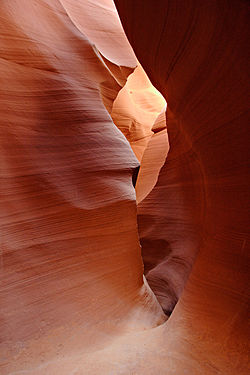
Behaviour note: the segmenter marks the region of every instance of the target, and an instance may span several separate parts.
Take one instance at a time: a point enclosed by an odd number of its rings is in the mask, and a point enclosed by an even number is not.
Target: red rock
[[[158,373],[181,374],[185,372],[195,374],[249,374],[249,364],[247,358],[247,306],[248,302],[247,283],[249,271],[247,256],[249,249],[249,229],[247,169],[249,151],[248,138],[249,103],[248,68],[248,22],[249,8],[246,1],[215,1],[201,2],[193,0],[187,2],[169,1],[145,1],[142,8],[140,2],[115,0],[124,27],[136,55],[154,85],[166,98],[168,105],[168,119],[167,123],[170,151],[155,188],[139,206],[139,222],[140,234],[147,246],[152,248],[148,258],[150,270],[148,276],[149,282],[163,305],[172,308],[169,291],[178,296],[183,287],[180,276],[188,273],[195,253],[200,250],[189,281],[179,302],[165,328],[166,357],[164,361],[165,367],[157,367]],[[148,364],[152,357],[147,357]]]
[[[248,374],[247,327],[248,227],[247,192],[248,130],[247,49],[248,7],[245,1],[159,1],[147,0],[143,2],[116,0],[117,5],[125,30],[139,60],[154,85],[168,99],[167,128],[170,147],[169,154],[165,135],[165,121],[159,123],[159,96],[144,75],[137,81],[136,58],[125,37],[111,1],[35,0],[2,0],[0,4],[1,19],[0,34],[0,101],[1,115],[0,138],[0,164],[1,286],[0,361],[2,374],[67,375],[193,374]],[[131,179],[139,164],[129,144],[128,139],[141,162],[137,183],[139,233],[148,281],[166,312],[170,311],[179,297],[179,302],[166,323],[159,304],[144,278],[138,234],[136,198]],[[133,78],[136,84],[132,91],[136,92],[135,108],[126,97]],[[148,96],[139,92],[141,83],[154,92],[152,103],[147,103]],[[133,132],[127,131],[131,117],[139,120]],[[198,250],[198,255],[187,284],[185,283]],[[126,109],[129,121],[119,122]],[[148,115],[153,107],[155,114],[149,120]],[[117,108],[120,99],[123,105],[120,113]],[[117,127],[126,132],[127,140]]]
[[[157,325],[165,319],[156,298],[143,280],[143,270],[137,228],[135,192],[132,183],[132,172],[139,164],[126,139],[113,123],[102,102],[104,89],[111,87],[110,98],[115,98],[121,88],[98,52],[83,32],[77,28],[59,1],[1,1],[0,8],[2,20],[0,73],[1,79],[1,131],[0,135],[1,153],[1,298],[1,373],[6,374],[17,372],[56,374],[70,373],[74,371],[75,361],[69,358],[80,353],[94,352],[108,346],[113,340],[130,331],[136,332]],[[124,71],[131,72],[135,68],[132,64]],[[120,52],[116,49],[117,59]]]

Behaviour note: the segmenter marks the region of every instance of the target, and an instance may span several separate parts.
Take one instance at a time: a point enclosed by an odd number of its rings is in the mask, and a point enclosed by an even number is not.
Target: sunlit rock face
[[[134,72],[129,76],[125,85],[118,94],[113,104],[111,115],[114,122],[117,126],[127,138],[138,160],[141,162],[144,152],[147,147],[149,141],[154,133],[153,128],[156,121],[162,110],[166,108],[166,102],[160,93],[154,88],[140,65],[138,65]],[[164,124],[160,126],[166,129],[166,123],[163,119]],[[167,136],[165,140],[167,145]],[[164,159],[166,159],[166,153]]]
[[[169,147],[166,125],[166,118],[165,114],[166,108],[166,101],[158,91],[153,86],[142,68],[139,64],[132,74],[130,74],[124,87],[121,89],[113,103],[112,110],[110,114],[115,124],[127,138],[134,153],[140,163],[140,168],[135,186],[137,203],[139,204],[150,192],[156,184],[160,170],[166,159]]]
[[[157,117],[151,129],[152,133],[151,137],[149,141],[141,159],[140,168],[136,185],[136,195],[139,208],[140,206],[140,202],[142,202],[152,190],[158,180],[158,176],[161,168],[165,163],[169,148],[168,138],[166,126],[166,119],[165,112],[166,106],[164,106],[163,110]]]
[[[152,1],[115,0],[119,13],[135,55],[123,31],[113,3],[109,0],[1,0],[0,5],[0,107],[1,115],[0,138],[0,205],[1,285],[0,362],[1,374],[68,375],[115,375],[248,374],[247,329],[247,203],[247,111],[248,105],[247,74],[247,2],[241,1]],[[160,305],[168,315],[173,311],[167,322]],[[185,283],[192,268],[191,276],[185,288]]]

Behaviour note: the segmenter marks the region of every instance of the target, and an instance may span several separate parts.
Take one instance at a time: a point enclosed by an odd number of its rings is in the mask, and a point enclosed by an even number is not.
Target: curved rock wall
[[[170,151],[155,188],[139,207],[139,228],[145,253],[149,250],[154,258],[151,262],[152,267],[148,274],[149,282],[165,309],[172,308],[169,296],[180,296],[179,279],[181,272],[187,275],[190,268],[189,262],[200,247],[200,251],[185,292],[166,327],[174,330],[174,343],[171,348],[176,348],[179,359],[184,352],[187,360],[176,365],[174,373],[183,373],[182,366],[190,369],[191,373],[214,374],[248,373],[247,357],[247,316],[249,296],[247,285],[249,269],[249,213],[248,184],[249,134],[248,35],[249,5],[247,1],[158,1],[149,0],[142,2],[115,0],[125,30],[137,56],[152,82],[166,98],[168,105],[168,130]],[[191,354],[195,362],[191,365]]]
[[[71,0],[2,0],[0,4],[0,106],[1,110],[0,147],[1,305],[1,345],[0,366],[2,374],[67,375],[111,375],[154,374],[231,375],[249,373],[247,339],[248,297],[247,290],[248,262],[247,158],[248,154],[247,125],[248,94],[247,81],[247,52],[248,2],[232,0],[145,1],[115,0],[130,42],[150,79],[168,101],[167,122],[170,152],[166,140],[165,120],[160,107],[148,127],[148,142],[136,139],[144,150],[140,155],[142,168],[137,181],[138,221],[147,278],[165,312],[170,313],[179,296],[179,302],[166,323],[159,304],[144,279],[138,235],[136,198],[131,178],[139,164],[127,140],[111,119],[110,115],[129,74],[134,71],[137,61],[125,37],[111,1]],[[152,160],[160,171],[159,178],[150,170],[150,155],[156,155],[156,148],[163,156]],[[183,287],[199,249],[197,259],[182,295]]]
[[[157,325],[165,319],[156,298],[143,280],[143,268],[138,237],[135,193],[132,183],[132,173],[139,164],[126,139],[113,123],[104,105],[105,93],[112,103],[122,86],[120,75],[122,71],[124,82],[137,63],[133,53],[122,32],[117,33],[117,22],[113,26],[113,33],[120,49],[116,47],[116,56],[110,64],[117,69],[112,73],[106,62],[109,56],[104,49],[100,52],[83,31],[76,27],[63,6],[66,1],[18,1],[1,1],[0,8],[1,18],[0,43],[1,53],[0,66],[1,84],[0,88],[1,112],[0,142],[1,156],[1,217],[0,221],[1,233],[1,373],[8,374],[17,371],[37,372],[50,373],[47,367],[57,359],[79,351],[99,350],[117,336],[132,329],[136,331]],[[126,69],[120,69],[119,62],[126,53]],[[84,20],[86,2],[81,2],[79,10]],[[52,373],[63,374],[58,368]]]

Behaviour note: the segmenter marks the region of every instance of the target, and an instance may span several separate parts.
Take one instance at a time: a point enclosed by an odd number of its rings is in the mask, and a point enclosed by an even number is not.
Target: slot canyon
[[[250,374],[249,317],[249,159],[249,0],[0,0],[0,311],[0,375],[246,375]]]

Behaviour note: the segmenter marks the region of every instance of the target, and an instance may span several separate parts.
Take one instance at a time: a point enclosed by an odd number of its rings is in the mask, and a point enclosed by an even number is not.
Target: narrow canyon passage
[[[179,1],[87,0],[1,0],[0,5],[0,232],[1,267],[0,280],[0,373],[4,375],[184,375],[249,375],[249,345],[247,325],[249,310],[248,276],[249,260],[248,162],[249,158],[248,133],[249,105],[248,70],[249,3],[244,0]]]

